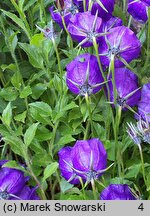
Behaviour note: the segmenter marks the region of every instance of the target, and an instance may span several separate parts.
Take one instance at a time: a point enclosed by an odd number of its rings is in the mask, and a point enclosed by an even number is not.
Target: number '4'
[[[143,203],[141,203],[138,208],[139,210],[143,211],[144,209]]]

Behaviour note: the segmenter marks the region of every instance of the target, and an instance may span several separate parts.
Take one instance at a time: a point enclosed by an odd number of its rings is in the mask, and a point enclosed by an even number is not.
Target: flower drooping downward
[[[133,194],[127,184],[110,184],[109,186],[104,189],[101,193],[100,198],[102,200],[135,200],[137,199]]]
[[[72,148],[68,147],[65,147],[60,150],[58,154],[59,154],[59,166],[62,176],[68,181],[73,184],[77,184],[80,182],[79,180],[81,177],[84,182],[90,182],[98,178],[106,169],[107,158],[107,154],[105,149],[102,143],[99,139],[95,138],[88,140],[78,140]]]
[[[8,161],[4,160],[6,161],[0,161],[0,200],[38,200],[39,198],[36,194],[36,188],[31,188],[28,186],[26,184],[29,179],[29,177],[25,177],[23,172],[19,170],[11,168],[3,167],[2,166]]]
[[[82,96],[94,94],[100,90],[102,86],[104,80],[103,79],[98,65],[97,58],[93,55],[87,53],[78,56],[71,62],[67,65],[67,77],[66,79],[68,87],[74,94],[82,95]]]
[[[105,39],[102,40],[99,47],[99,53],[102,64],[108,67],[111,61],[113,55],[114,56],[115,62],[115,67],[119,67],[124,66],[123,60],[124,61],[126,61],[128,63],[139,56],[141,48],[141,44],[137,37],[136,37],[135,33],[128,28],[124,26],[120,26],[110,29],[109,34],[105,35]]]

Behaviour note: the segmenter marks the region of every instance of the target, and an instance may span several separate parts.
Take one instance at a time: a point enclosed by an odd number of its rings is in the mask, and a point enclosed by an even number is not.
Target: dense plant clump
[[[150,0],[123,0],[119,1],[111,0],[88,0],[20,1],[0,1],[0,133],[0,200],[38,200],[42,199],[73,200],[89,200],[93,199],[108,200],[127,200],[150,199],[150,56]]]

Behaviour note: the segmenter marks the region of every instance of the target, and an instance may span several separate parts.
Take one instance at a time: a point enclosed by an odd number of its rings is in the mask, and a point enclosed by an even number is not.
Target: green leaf
[[[139,173],[141,168],[141,164],[134,164],[134,165],[128,168],[128,171],[125,177],[128,178],[137,178],[138,173]]]
[[[25,98],[32,94],[32,90],[31,90],[30,86],[28,86],[24,87],[25,88],[21,91],[20,95],[20,98]]]
[[[7,167],[16,169],[20,170],[24,172],[26,171],[24,167],[19,165],[16,161],[12,160],[10,161],[9,161],[2,166],[3,167]]]
[[[29,106],[34,108],[35,110],[39,112],[40,115],[46,117],[51,116],[52,110],[51,108],[47,103],[43,102],[33,102],[35,103],[30,103]]]
[[[30,38],[30,35],[27,30],[25,26],[23,21],[14,14],[10,12],[8,12],[4,10],[1,9],[2,12],[14,22],[25,32],[28,38]]]
[[[42,42],[44,38],[43,34],[42,33],[40,34],[36,34],[31,38],[30,43],[30,44],[35,46],[40,47]]]
[[[52,136],[52,132],[49,132],[51,131],[46,128],[47,127],[41,126],[40,128],[39,126],[36,132],[36,139],[38,139],[38,141],[45,141],[50,140]]]
[[[6,87],[8,88],[3,88],[0,92],[0,96],[6,100],[7,101],[12,101],[16,100],[16,99],[18,95],[18,94],[17,90],[13,87]]]
[[[42,182],[43,182],[53,174],[55,173],[58,167],[58,163],[56,162],[54,162],[52,163],[45,168],[44,172],[44,176],[42,180]]]
[[[40,98],[40,97],[44,92],[45,90],[46,92],[47,86],[45,84],[40,83],[36,84],[36,85],[32,87],[32,98],[36,100]]]
[[[21,84],[22,80],[22,77],[20,73],[17,72],[19,71],[16,71],[11,79],[11,81],[12,85],[18,89],[20,89]]]
[[[5,125],[10,126],[10,125],[12,118],[12,111],[11,104],[10,101],[4,110],[2,114],[2,120]]]
[[[40,123],[35,123],[31,125],[26,131],[24,135],[24,142],[28,147],[30,145],[32,141],[35,136],[36,131],[39,124]]]
[[[15,120],[23,123],[25,122],[25,118],[26,118],[27,111],[22,112],[24,113],[19,114],[14,117]]]
[[[61,192],[64,193],[68,190],[72,188],[74,186],[68,182],[63,178],[62,177],[60,184]]]
[[[30,45],[26,43],[18,43],[22,50],[23,49],[25,53],[26,51],[27,56],[28,54],[29,61],[35,68],[39,68],[43,69],[43,59],[40,53],[40,49],[37,47],[33,45]]]
[[[76,140],[69,134],[67,135],[66,135],[60,138],[60,139],[57,144],[58,145],[64,146],[64,145],[74,141]]]
[[[117,17],[120,17],[122,20],[124,25],[128,24],[127,23],[126,13],[123,13],[122,9],[121,8],[118,4],[115,4],[113,15]]]

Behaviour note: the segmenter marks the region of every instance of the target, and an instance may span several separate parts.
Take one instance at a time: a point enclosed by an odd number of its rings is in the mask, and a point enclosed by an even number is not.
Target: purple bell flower
[[[33,194],[33,190],[35,189],[32,189],[28,188],[28,198],[27,195],[27,191],[23,189],[26,187],[26,184],[29,179],[29,177],[25,177],[23,172],[19,170],[11,168],[3,167],[1,166],[7,162],[8,161],[1,161],[0,166],[0,200],[15,199],[22,199],[22,197],[26,196],[26,199],[31,199],[35,197],[37,198],[38,197],[35,193],[35,190]],[[30,189],[30,193],[29,194],[29,189]]]
[[[95,15],[97,10],[98,10],[98,16],[102,18],[102,19],[106,21],[106,20],[110,19],[110,18],[112,15],[112,13],[114,9],[114,2],[116,1],[112,0],[88,0],[86,1],[90,3],[87,4],[92,4],[91,11],[92,14]]]
[[[82,178],[83,182],[90,182],[102,175],[102,174],[106,169],[107,158],[107,154],[105,149],[102,143],[99,139],[95,138],[93,138],[89,140],[83,140],[77,141],[73,147],[66,147],[62,148],[59,152],[59,166],[61,173],[62,176],[68,181],[73,184],[77,184],[81,181],[79,181],[79,177]]]
[[[141,23],[145,23],[147,21],[148,17],[148,8],[150,5],[150,1],[148,0],[129,0],[128,5],[128,10],[129,14],[131,14],[133,18],[137,20],[137,21]]]
[[[97,93],[101,88],[102,84],[104,83],[103,80],[98,64],[97,59],[94,55],[91,55],[87,53],[78,56],[71,62],[67,65],[67,75],[66,79],[67,85],[71,92],[72,92],[75,94],[81,95],[84,96],[87,94],[89,95]]]
[[[144,120],[149,122],[150,124],[150,82],[144,85],[143,86],[142,90],[141,91],[141,99],[138,104],[138,112],[139,114]]]
[[[66,147],[62,148],[58,153],[59,157],[59,168],[61,172],[61,174],[69,183],[74,184],[79,184],[80,182],[78,177],[75,172],[73,168],[72,159],[72,147]]]
[[[90,12],[85,12],[81,13],[77,13],[74,17],[72,17],[68,26],[68,30],[72,38],[78,42],[80,44],[77,46],[88,47],[93,46],[93,37],[95,37],[98,43],[98,41],[100,41],[102,35],[102,19],[98,17],[97,18],[97,14],[94,16],[93,14],[92,16]]]
[[[111,184],[103,190],[100,195],[100,199],[103,200],[135,200],[137,199],[133,194],[127,184]]]
[[[39,200],[41,199],[37,196],[36,191],[37,187],[31,188],[28,186],[24,186],[23,188],[17,196],[18,196],[20,201],[20,199],[23,200]],[[10,198],[11,200],[14,198]]]
[[[58,23],[61,28],[64,28],[62,20],[62,15],[64,18],[64,20],[67,27],[69,23],[72,16],[73,17],[77,12],[78,14],[78,7],[74,4],[72,0],[63,0],[61,5],[59,4],[57,4],[57,6],[56,11],[54,6],[50,7],[49,10],[51,14],[53,20],[57,23]],[[55,1],[59,3],[59,1]]]
[[[112,0],[86,0],[86,10],[91,11],[91,14],[95,15],[98,10],[98,16],[102,18],[102,19],[106,21],[106,20],[110,19],[110,18],[112,15],[112,13],[114,9],[114,2],[116,1]],[[84,11],[83,2],[83,0],[74,0],[75,3],[79,5],[79,11],[82,12]]]
[[[103,172],[106,168],[107,164],[107,154],[105,149],[101,141],[97,138],[93,138],[89,140],[80,140],[76,142],[73,148],[72,153],[72,159],[74,168],[80,172],[78,173],[81,177],[84,176],[86,177],[86,181],[90,182],[91,180],[96,179],[100,176],[101,176]]]
[[[104,66],[109,66],[112,56],[114,56],[115,60],[115,67],[120,67],[124,65],[124,63],[119,59],[122,59],[126,61],[128,63],[139,56],[141,48],[141,44],[137,37],[136,37],[135,33],[128,28],[124,26],[121,26],[113,28],[109,31],[111,33],[106,35],[105,34],[105,39],[101,40],[101,42],[99,46],[99,53],[102,64],[106,65]]]
[[[138,79],[136,75],[128,69],[126,68],[116,68],[115,71],[115,81],[117,92],[117,96],[116,101],[117,105],[123,107],[121,108],[125,109],[129,107],[132,107],[138,104],[139,100],[140,100],[141,92],[138,87]],[[110,101],[114,103],[114,98],[113,85],[112,81],[108,82],[108,83],[110,94]]]
[[[110,31],[111,29],[115,27],[122,26],[123,24],[122,20],[118,17],[112,17],[107,21],[103,22],[103,31],[106,32]]]

